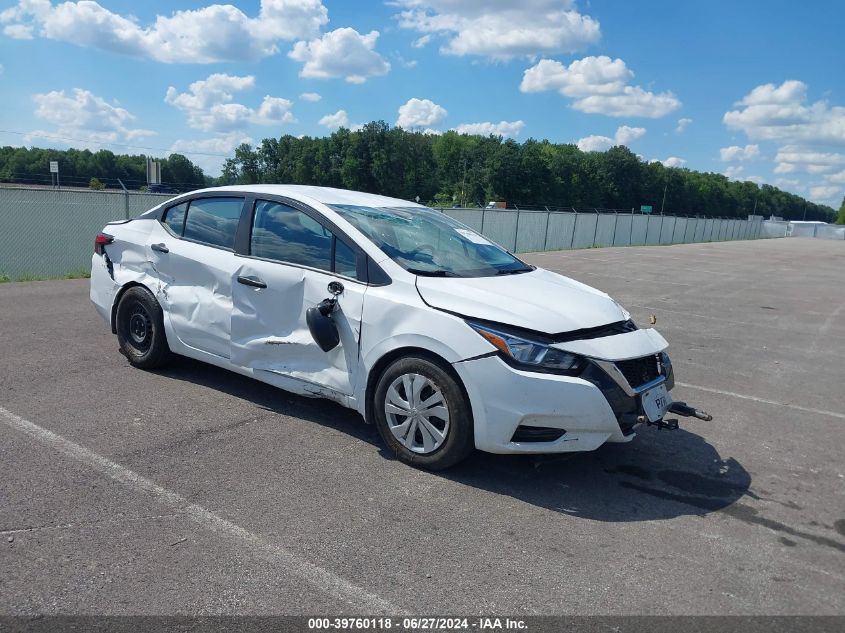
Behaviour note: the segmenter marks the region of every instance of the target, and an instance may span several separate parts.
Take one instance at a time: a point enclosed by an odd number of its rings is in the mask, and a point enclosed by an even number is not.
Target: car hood
[[[580,329],[596,327],[624,320],[628,317],[619,305],[603,292],[564,276],[539,268],[531,272],[491,277],[463,278],[417,277],[417,288],[424,301],[430,306],[468,317],[501,323],[549,334],[562,333]]]

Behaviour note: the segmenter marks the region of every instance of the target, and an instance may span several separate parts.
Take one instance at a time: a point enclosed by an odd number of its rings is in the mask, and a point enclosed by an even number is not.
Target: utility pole
[[[468,159],[464,158],[463,165],[463,173],[462,186],[461,203],[462,207],[465,207],[465,186],[466,174],[467,160]]]
[[[663,216],[666,197],[666,195],[668,187],[668,178],[664,188],[664,190],[663,197],[661,207],[661,216],[662,214]]]

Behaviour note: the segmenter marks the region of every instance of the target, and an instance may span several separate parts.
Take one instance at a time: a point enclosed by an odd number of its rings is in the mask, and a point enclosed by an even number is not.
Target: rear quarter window
[[[188,206],[187,202],[169,208],[166,212],[163,221],[175,235],[182,236],[183,233],[185,217]]]

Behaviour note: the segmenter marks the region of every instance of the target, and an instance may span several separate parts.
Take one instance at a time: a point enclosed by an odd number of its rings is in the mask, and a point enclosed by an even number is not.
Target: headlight
[[[467,321],[471,327],[501,352],[506,361],[528,370],[570,374],[576,374],[580,371],[583,361],[582,357],[551,347],[543,343],[524,338],[504,331]]]

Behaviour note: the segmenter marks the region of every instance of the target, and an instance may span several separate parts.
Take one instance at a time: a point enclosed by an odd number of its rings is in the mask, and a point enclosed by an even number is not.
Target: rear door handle
[[[267,288],[267,284],[259,278],[254,276],[238,276],[237,281],[241,284],[257,288]]]
[[[169,253],[169,249],[167,247],[164,243],[159,243],[157,244],[152,244],[151,247],[152,250],[163,253]]]

